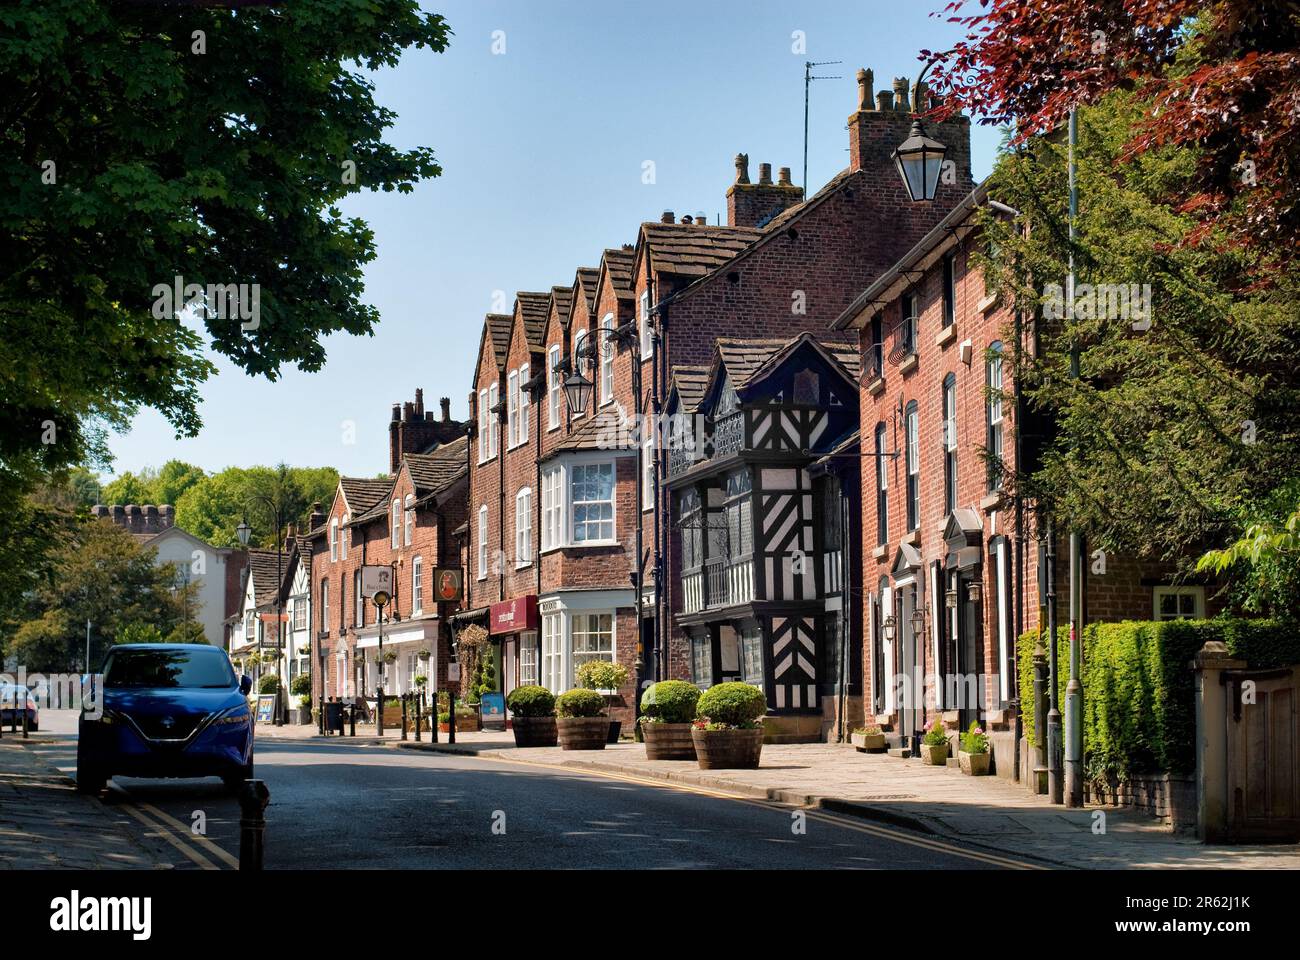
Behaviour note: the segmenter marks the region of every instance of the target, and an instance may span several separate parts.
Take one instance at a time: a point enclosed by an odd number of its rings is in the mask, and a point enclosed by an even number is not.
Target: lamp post
[[[282,624],[283,560],[283,538],[281,534],[283,521],[281,505],[267,496],[258,494],[251,496],[245,506],[244,516],[236,530],[240,545],[247,547],[251,536],[251,527],[247,521],[247,505],[256,502],[266,505],[273,517],[276,541],[277,575],[275,591],[276,635],[281,657],[284,663],[284,677],[277,695],[277,710],[274,725],[283,727],[287,713],[288,661]],[[263,653],[265,629],[259,633],[258,650],[260,660]]]
[[[947,147],[942,143],[927,136],[919,114],[912,124],[909,136],[892,154],[895,165],[913,202],[925,202],[934,200],[947,151]],[[913,88],[917,107],[921,106],[920,102],[923,78],[932,66],[953,51],[949,50],[934,56],[927,62],[918,75]]]
[[[909,619],[911,623],[914,660],[912,666],[916,668],[918,656],[923,662],[925,614],[923,606],[918,605],[913,611]],[[917,716],[916,708],[913,706],[912,720],[914,727],[912,738],[912,754],[915,758],[920,756],[920,747],[922,736],[921,728],[915,727]],[[913,688],[911,696],[916,697],[918,692],[922,692],[922,702],[921,706],[922,722],[924,727],[924,716],[923,683],[920,691]],[[911,680],[915,684],[916,678],[912,676]]]
[[[387,591],[377,590],[371,598],[378,611],[377,621],[378,631],[378,639],[376,663],[376,696],[377,700],[376,723],[377,736],[382,738],[384,726],[383,716],[384,696],[383,688],[384,668],[383,635],[384,611],[391,598]]]

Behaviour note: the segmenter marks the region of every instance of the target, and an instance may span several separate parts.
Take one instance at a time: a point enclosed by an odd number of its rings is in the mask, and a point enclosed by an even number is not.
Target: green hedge
[[[1084,747],[1086,775],[1091,779],[1128,778],[1131,774],[1167,772],[1186,775],[1194,770],[1195,715],[1194,674],[1188,665],[1206,641],[1222,641],[1232,656],[1245,660],[1254,668],[1268,668],[1300,662],[1300,629],[1277,621],[1222,618],[1198,621],[1092,623],[1085,629],[1080,676],[1084,690]],[[1034,746],[1040,743],[1034,723],[1033,654],[1037,633],[1023,634],[1018,647],[1020,692],[1025,733]],[[1069,671],[1068,626],[1057,626],[1059,707],[1064,712]]]

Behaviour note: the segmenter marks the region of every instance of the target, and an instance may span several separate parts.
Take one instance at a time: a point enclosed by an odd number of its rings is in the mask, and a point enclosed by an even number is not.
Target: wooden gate
[[[1228,834],[1233,840],[1300,839],[1300,712],[1297,708],[1300,697],[1300,668],[1266,671],[1233,671],[1225,676],[1229,703],[1227,716]]]

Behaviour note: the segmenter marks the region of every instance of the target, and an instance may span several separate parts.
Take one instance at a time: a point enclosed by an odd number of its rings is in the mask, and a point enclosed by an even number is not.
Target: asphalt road
[[[270,788],[265,865],[268,869],[303,868],[659,869],[663,868],[886,869],[997,868],[988,859],[904,830],[864,823],[847,817],[584,772],[372,745],[261,739],[256,746],[256,774]],[[229,869],[237,865],[239,807],[216,780],[149,781],[116,778],[102,799],[127,809],[156,849],[168,849],[181,869]],[[75,716],[65,711],[45,711],[42,726],[56,735],[38,748],[43,757],[70,774],[75,770]]]

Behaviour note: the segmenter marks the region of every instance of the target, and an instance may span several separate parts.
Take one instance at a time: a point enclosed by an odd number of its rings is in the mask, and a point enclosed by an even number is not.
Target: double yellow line
[[[847,816],[838,815],[818,808],[797,806],[695,785],[656,778],[648,778],[579,766],[479,756],[475,758],[505,764],[552,769],[574,775],[587,775],[747,804],[767,811],[786,811],[803,810],[810,819],[895,842],[957,857],[985,863],[1006,869],[1027,870],[1045,870],[1050,868],[1043,865],[963,847],[934,838],[916,835]]]
[[[128,800],[116,805],[171,845],[200,868],[206,870],[218,870],[223,869],[206,856],[205,852],[232,869],[238,869],[239,860],[203,834],[194,834],[190,827],[151,804],[144,803],[137,805]]]

